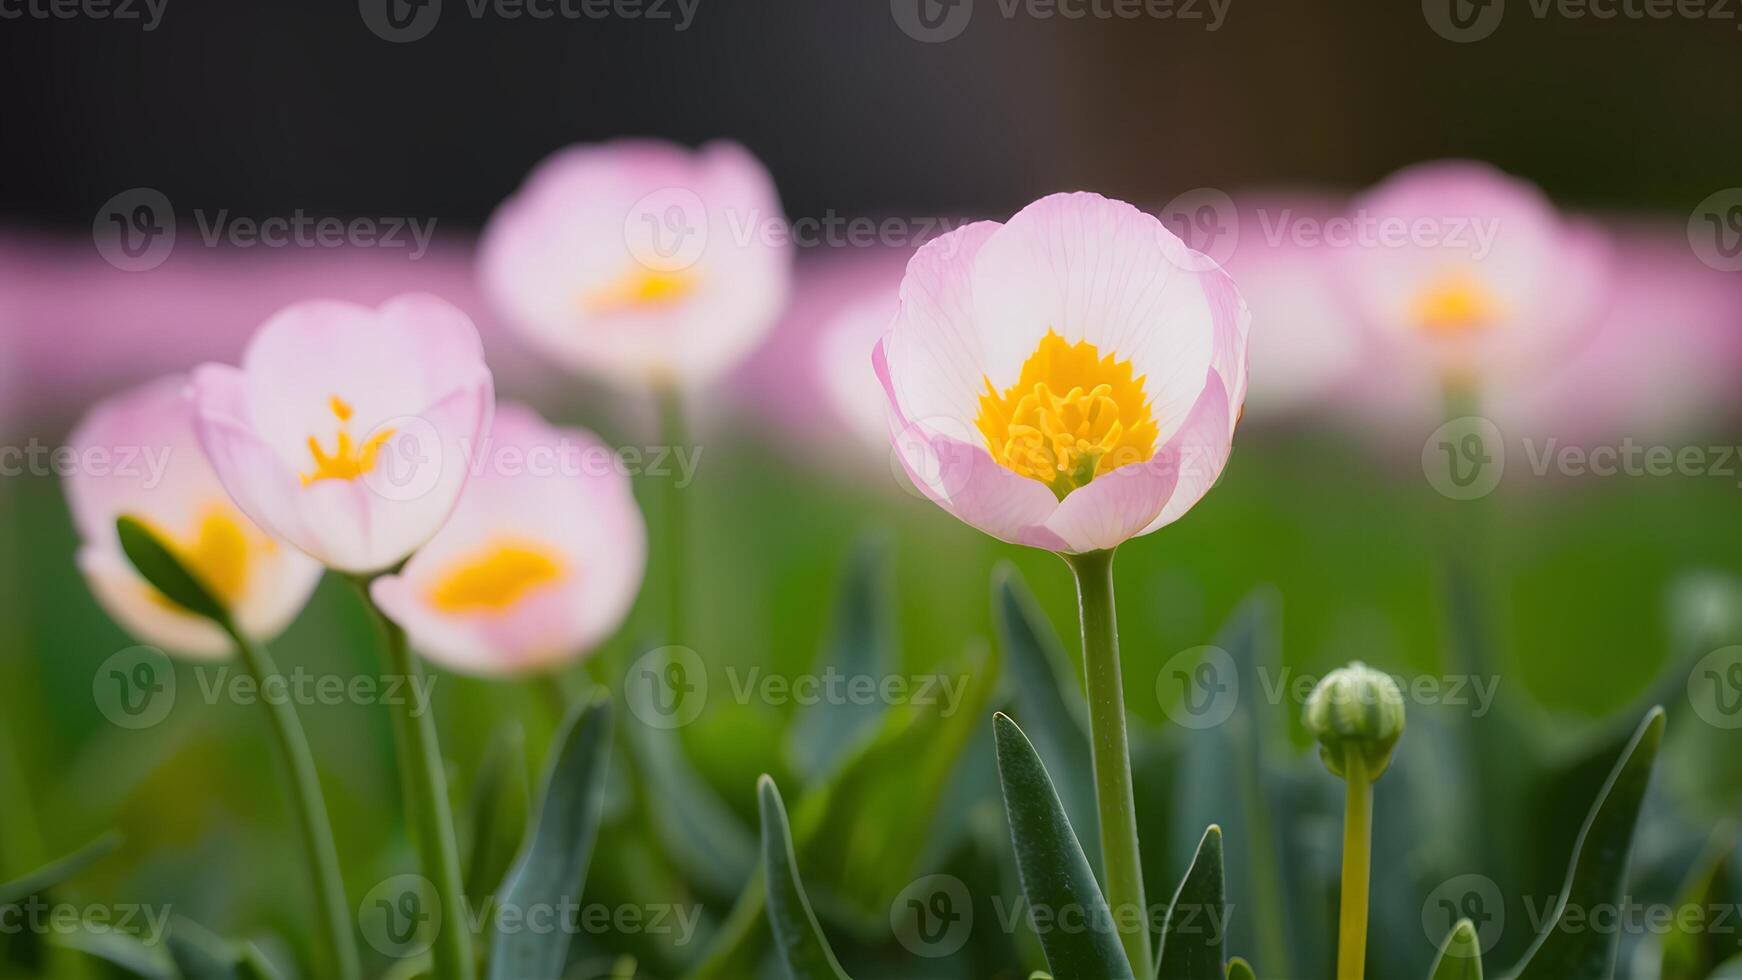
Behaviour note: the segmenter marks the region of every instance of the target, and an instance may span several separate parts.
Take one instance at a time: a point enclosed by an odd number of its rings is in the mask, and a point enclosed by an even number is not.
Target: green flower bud
[[[1319,740],[1321,758],[1328,769],[1339,778],[1347,779],[1346,761],[1349,751],[1359,752],[1367,778],[1375,781],[1388,765],[1392,751],[1405,726],[1405,712],[1402,694],[1394,679],[1358,661],[1326,674],[1307,698],[1303,718],[1305,726]]]

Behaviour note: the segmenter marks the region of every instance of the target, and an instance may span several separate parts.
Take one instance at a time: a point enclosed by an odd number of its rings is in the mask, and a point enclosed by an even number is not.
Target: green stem
[[[319,925],[328,967],[340,980],[357,980],[362,976],[335,843],[311,752],[295,709],[286,699],[268,694],[284,682],[267,648],[241,632],[231,621],[219,623],[230,637],[262,696],[260,702],[267,714],[276,747],[286,770],[288,787],[295,808],[299,832],[310,865],[319,909]]]
[[[433,883],[441,910],[440,926],[432,950],[433,975],[441,980],[472,980],[476,974],[452,814],[434,720],[418,660],[412,654],[404,631],[374,604],[365,579],[355,579],[362,597],[383,628],[388,672],[404,677],[411,696],[399,700],[392,714],[398,743],[408,824],[415,830],[423,874]]]
[[[1345,752],[1346,799],[1337,978],[1341,980],[1362,980],[1364,973],[1366,939],[1368,919],[1372,824],[1373,788],[1361,751],[1352,747]]]
[[[1107,900],[1134,974],[1141,979],[1154,975],[1148,932],[1148,910],[1144,895],[1121,678],[1112,570],[1113,550],[1063,556],[1075,574],[1078,591],[1091,732],[1091,742]]]
[[[662,559],[666,591],[667,641],[672,644],[681,644],[687,639],[685,574],[686,568],[687,515],[676,475],[668,473],[659,478],[662,482],[662,503],[665,526],[662,541]],[[659,384],[657,391],[660,438],[668,453],[674,455],[689,444],[681,389],[674,381]]]

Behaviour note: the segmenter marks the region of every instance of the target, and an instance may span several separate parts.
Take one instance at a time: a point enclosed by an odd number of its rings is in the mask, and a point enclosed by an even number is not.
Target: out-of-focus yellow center
[[[429,589],[428,600],[438,610],[449,613],[498,613],[506,610],[531,593],[560,579],[567,573],[563,563],[546,547],[535,542],[504,540],[455,560],[437,577]]]
[[[1415,319],[1431,335],[1453,337],[1481,330],[1496,320],[1500,313],[1499,303],[1478,279],[1464,272],[1450,272],[1438,278],[1417,298],[1414,308]]]
[[[582,298],[582,306],[588,314],[604,314],[671,305],[689,295],[696,287],[695,277],[686,270],[658,271],[637,263],[634,269],[604,285],[588,291]]]
[[[395,430],[388,428],[380,430],[359,445],[355,443],[348,426],[354,410],[349,403],[335,395],[329,398],[329,408],[338,423],[334,449],[330,454],[324,451],[319,438],[313,434],[308,437],[308,445],[314,461],[314,469],[301,474],[302,485],[307,486],[319,480],[332,479],[352,480],[368,472],[374,467],[381,446],[393,436]]]
[[[1070,344],[1050,329],[1033,354],[1023,364],[1017,382],[1000,394],[987,377],[976,423],[995,461],[1015,472],[1045,484],[1062,500],[1069,492],[1118,467],[1152,458],[1159,430],[1144,388],[1145,377],[1133,377],[1133,364],[1112,354],[1104,356],[1087,340]]]
[[[174,554],[181,563],[227,607],[233,608],[241,601],[248,586],[252,551],[270,552],[277,547],[272,539],[261,533],[229,504],[211,503],[202,509],[191,534],[183,538],[141,517],[135,517]],[[183,609],[153,589],[150,597],[161,606],[178,611]]]

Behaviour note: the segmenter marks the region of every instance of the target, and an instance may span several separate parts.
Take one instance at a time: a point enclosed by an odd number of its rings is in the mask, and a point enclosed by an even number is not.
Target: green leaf
[[[257,952],[252,963],[246,950],[238,949],[190,920],[178,919],[166,939],[171,959],[183,980],[251,980],[272,975],[259,973]]]
[[[1264,690],[1269,678],[1281,676],[1280,601],[1274,589],[1260,588],[1245,596],[1217,631],[1213,646],[1227,656],[1209,652],[1191,672],[1208,671],[1222,694],[1210,703],[1217,711],[1204,715],[1203,724],[1214,720],[1224,704],[1231,705],[1224,720],[1186,732],[1179,763],[1171,769],[1172,835],[1168,847],[1148,848],[1152,876],[1195,855],[1190,834],[1214,822],[1228,841],[1225,876],[1246,903],[1239,923],[1226,924],[1232,944],[1251,949],[1281,975],[1292,975],[1293,949],[1287,939],[1288,921],[1284,909],[1281,851],[1282,840],[1272,816],[1275,811],[1266,786],[1265,747],[1274,741],[1275,712],[1267,709]],[[1193,679],[1188,694],[1195,694],[1200,681]]]
[[[1025,721],[1024,729],[1050,773],[1056,774],[1058,791],[1074,828],[1086,839],[1097,840],[1099,832],[1084,700],[1069,657],[1020,574],[1009,563],[1002,563],[993,572],[994,619],[999,642],[1010,670],[1015,711]],[[1099,849],[1089,856],[1093,867],[1099,868]]]
[[[498,727],[489,740],[473,784],[467,808],[468,832],[464,882],[466,895],[475,903],[487,899],[504,877],[523,841],[530,808],[530,791],[524,757],[524,733],[517,723],[509,721]]]
[[[91,864],[114,850],[119,845],[120,837],[116,832],[109,832],[95,839],[79,849],[53,861],[18,879],[0,884],[0,906],[13,905],[63,883]]]
[[[647,799],[645,810],[661,848],[679,870],[697,886],[720,895],[731,895],[757,865],[757,847],[752,833],[696,770],[694,764],[685,756],[677,731],[654,728],[627,716],[623,720],[624,740]]]
[[[1251,966],[1242,958],[1234,957],[1228,962],[1226,972],[1227,980],[1256,980],[1255,974]]]
[[[799,877],[785,808],[773,779],[764,774],[758,783],[761,824],[764,879],[767,885],[767,913],[778,954],[791,980],[847,979],[823,935]]]
[[[1587,916],[1602,908],[1622,908],[1628,857],[1641,806],[1664,730],[1664,710],[1655,707],[1646,717],[1610,774],[1578,837],[1563,892],[1552,915],[1513,973],[1515,980],[1608,980],[1613,971],[1617,936],[1614,930],[1562,927],[1569,907]]]
[[[1663,935],[1661,980],[1705,980],[1719,964],[1742,953],[1742,942],[1734,928],[1716,928],[1710,918],[1719,909],[1735,910],[1737,903],[1729,873],[1729,867],[1736,843],[1736,828],[1728,826],[1716,833],[1695,865],[1675,904],[1670,930]]]
[[[117,519],[116,526],[123,551],[143,578],[167,599],[191,613],[223,624],[230,618],[226,608],[196,576],[186,568],[170,548],[141,522],[133,517],[124,515]]]
[[[1171,901],[1164,928],[1157,976],[1163,980],[1209,980],[1224,974],[1223,951],[1225,939],[1226,914],[1222,835],[1218,826],[1212,824],[1204,833],[1193,861]]]
[[[527,929],[525,919],[537,910],[556,910],[579,902],[598,826],[611,734],[610,701],[602,697],[589,704],[576,706],[566,718],[544,780],[538,815],[526,846],[498,892],[498,907],[492,923],[489,975],[496,980],[561,976],[572,936],[570,929]],[[504,911],[516,918],[505,923]]]
[[[890,672],[891,638],[895,616],[889,579],[887,546],[879,536],[867,536],[858,543],[851,558],[837,604],[832,634],[817,664],[818,675],[833,673],[849,680],[856,677],[882,678]],[[880,699],[849,700],[847,704],[816,702],[797,711],[787,732],[786,755],[795,773],[810,785],[834,773],[853,751],[875,732],[886,707]]]
[[[1478,935],[1473,923],[1468,919],[1460,919],[1446,939],[1430,973],[1429,980],[1482,980],[1483,973]]]
[[[113,931],[99,933],[81,931],[53,937],[50,941],[75,957],[80,957],[85,976],[141,978],[145,980],[177,980],[177,975],[170,964],[164,961],[160,945],[148,946],[137,937],[123,932]]]
[[[1036,927],[1050,969],[1056,977],[1095,977],[1099,980],[1132,980],[1133,976],[1106,902],[1046,770],[1029,740],[1011,718],[1000,712],[994,716],[995,745],[1014,851],[1031,921]],[[1062,928],[1065,922],[1082,922],[1079,928]]]

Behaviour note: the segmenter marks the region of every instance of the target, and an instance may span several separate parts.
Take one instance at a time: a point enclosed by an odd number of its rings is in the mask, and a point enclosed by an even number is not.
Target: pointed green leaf
[[[1048,774],[1029,740],[1010,717],[998,712],[993,720],[999,769],[1015,855],[1031,922],[1036,926],[1051,973],[1064,977],[1094,977],[1100,980],[1132,980],[1133,972],[1127,961],[1109,909]]]
[[[1255,974],[1251,966],[1243,958],[1235,957],[1228,962],[1226,972],[1227,980],[1256,980]]]
[[[111,931],[101,933],[80,931],[52,937],[50,941],[80,960],[87,976],[139,978],[143,980],[176,980],[177,974],[163,956],[161,944],[148,946],[140,939],[125,932]]]
[[[534,930],[525,927],[525,918],[537,910],[559,910],[580,900],[598,824],[611,735],[610,701],[602,697],[590,704],[575,706],[563,724],[543,782],[539,811],[529,839],[509,876],[498,890],[498,907],[492,923],[493,936],[490,952],[490,976],[495,980],[562,975],[573,931],[566,928]],[[504,913],[514,917],[504,922]]]
[[[466,895],[475,903],[488,898],[505,876],[523,841],[530,808],[530,792],[524,757],[524,734],[518,724],[510,721],[497,728],[486,747],[472,789],[467,808],[468,831],[464,883]]]
[[[648,815],[660,845],[680,871],[697,886],[720,895],[732,894],[757,865],[757,848],[753,834],[704,779],[684,753],[677,731],[654,728],[625,716],[623,723],[626,746],[646,790]]]
[[[816,667],[819,675],[832,673],[849,680],[858,677],[880,678],[889,673],[891,638],[895,616],[889,580],[887,546],[878,536],[867,536],[856,545],[838,599],[832,633]],[[816,702],[797,711],[787,734],[786,755],[795,772],[809,785],[827,777],[861,744],[875,732],[886,705],[879,699],[849,700],[849,704]]]
[[[1473,923],[1468,919],[1460,919],[1446,939],[1430,973],[1429,980],[1482,980],[1483,973],[1478,935]]]
[[[1720,963],[1742,954],[1742,939],[1733,928],[1715,928],[1709,918],[1715,909],[1736,909],[1737,903],[1729,871],[1730,860],[1736,846],[1736,829],[1731,826],[1722,829],[1713,836],[1682,888],[1667,932],[1662,937],[1663,950],[1661,980],[1705,980]]]
[[[1164,928],[1157,976],[1163,980],[1205,980],[1223,975],[1223,950],[1225,938],[1226,912],[1222,835],[1219,827],[1211,825],[1201,839],[1197,852],[1170,905]]]
[[[761,823],[764,879],[767,885],[767,913],[778,954],[791,980],[846,980],[846,976],[825,939],[799,877],[786,811],[777,788],[769,776],[763,775],[758,783]]]
[[[1575,844],[1566,883],[1555,910],[1513,974],[1515,980],[1607,980],[1613,973],[1617,936],[1614,930],[1562,928],[1562,919],[1569,907],[1587,916],[1597,909],[1622,907],[1627,862],[1640,809],[1664,730],[1664,710],[1655,707],[1647,716],[1612,771],[1608,781],[1594,805]]]
[[[49,863],[23,877],[10,882],[0,883],[0,906],[12,905],[64,882],[92,863],[111,852],[118,846],[120,838],[118,834],[111,832],[97,838],[79,849]]]
[[[1024,729],[1050,773],[1056,774],[1057,788],[1073,826],[1084,839],[1097,840],[1099,835],[1084,698],[1069,657],[1020,574],[1006,562],[993,571],[994,619],[999,642],[1010,670],[1015,712],[1024,719]],[[1088,857],[1098,869],[1099,850]]]
[[[173,551],[141,522],[129,515],[117,519],[116,526],[122,549],[141,576],[167,599],[191,613],[222,623],[228,619],[228,613],[223,605],[199,579],[185,567]]]
[[[246,950],[238,949],[194,922],[183,919],[176,921],[167,937],[167,945],[171,959],[183,980],[255,980],[263,975],[258,972],[258,957],[250,964]]]

